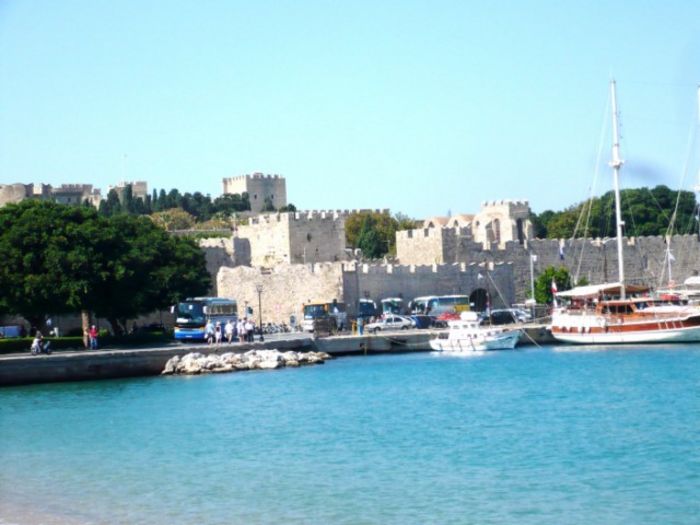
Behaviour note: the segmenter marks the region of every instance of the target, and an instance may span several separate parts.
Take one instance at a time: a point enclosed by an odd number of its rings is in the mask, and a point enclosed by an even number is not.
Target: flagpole
[[[534,302],[535,300],[534,275],[534,260],[535,262],[537,256],[533,254],[530,254],[530,277],[531,297]]]

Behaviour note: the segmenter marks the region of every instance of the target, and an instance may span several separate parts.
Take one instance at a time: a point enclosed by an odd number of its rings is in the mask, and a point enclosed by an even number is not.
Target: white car
[[[366,325],[365,330],[369,332],[376,333],[382,330],[400,330],[412,328],[414,327],[414,322],[409,318],[397,315],[388,315],[375,322]]]

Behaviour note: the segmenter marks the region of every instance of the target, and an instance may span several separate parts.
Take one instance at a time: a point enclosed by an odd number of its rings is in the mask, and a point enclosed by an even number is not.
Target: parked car
[[[382,330],[397,330],[413,328],[415,325],[411,319],[403,316],[395,315],[389,315],[382,318],[375,322],[370,323],[365,326],[365,330],[369,332],[376,333]]]
[[[531,316],[526,312],[522,310],[511,308],[507,309],[498,309],[490,311],[490,316],[485,316],[482,322],[486,324],[500,325],[516,323],[524,323],[531,320]]]
[[[427,315],[416,314],[410,316],[410,319],[413,323],[413,327],[421,329],[426,329],[431,327],[433,322],[433,318]]]

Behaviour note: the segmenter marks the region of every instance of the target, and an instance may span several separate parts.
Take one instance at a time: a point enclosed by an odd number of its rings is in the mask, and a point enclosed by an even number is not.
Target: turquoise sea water
[[[700,347],[677,346],[669,348],[591,350],[546,348],[462,358],[419,354],[342,358],[317,367],[194,377],[163,377],[0,389],[0,523],[256,524],[261,523],[401,524],[412,523],[499,524],[687,524],[700,522]]]

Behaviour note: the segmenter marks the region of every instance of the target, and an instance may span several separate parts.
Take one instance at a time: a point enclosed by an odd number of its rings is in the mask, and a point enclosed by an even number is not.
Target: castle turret
[[[223,194],[239,194],[248,193],[252,212],[259,213],[264,209],[266,200],[270,201],[275,209],[279,209],[287,205],[286,186],[285,178],[278,175],[264,175],[261,173],[255,173],[251,175],[245,175],[227,178],[223,178]]]

